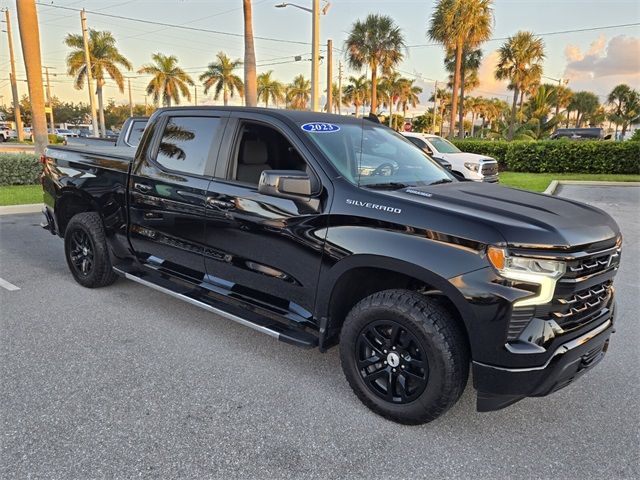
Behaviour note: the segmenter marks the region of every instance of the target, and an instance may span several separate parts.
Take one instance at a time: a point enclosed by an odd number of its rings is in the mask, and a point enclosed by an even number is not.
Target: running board
[[[318,341],[316,337],[307,332],[290,328],[285,325],[255,313],[236,307],[237,313],[228,311],[234,308],[214,299],[198,294],[198,287],[190,287],[174,282],[170,279],[163,277],[150,275],[137,271],[127,271],[120,267],[113,270],[119,275],[140,284],[144,285],[218,315],[287,343],[304,348],[312,348],[318,346]]]

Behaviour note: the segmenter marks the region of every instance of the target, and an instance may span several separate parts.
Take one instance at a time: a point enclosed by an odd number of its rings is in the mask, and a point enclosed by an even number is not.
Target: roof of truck
[[[357,117],[350,115],[340,115],[321,112],[317,112],[298,110],[254,107],[206,106],[190,106],[186,107],[172,107],[160,108],[155,112],[172,111],[180,112],[187,111],[222,111],[252,113],[271,115],[277,118],[285,119],[296,123],[319,122],[351,123],[358,124],[364,121],[362,117]],[[365,116],[364,120],[368,120]]]

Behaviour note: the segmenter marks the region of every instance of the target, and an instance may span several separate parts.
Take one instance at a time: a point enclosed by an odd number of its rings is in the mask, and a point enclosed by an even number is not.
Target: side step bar
[[[281,341],[303,348],[312,348],[318,345],[318,339],[311,334],[297,329],[289,328],[285,325],[250,311],[232,307],[200,294],[197,287],[188,287],[172,281],[164,276],[157,276],[137,271],[125,271],[126,267],[113,267],[114,271],[119,275],[133,281],[159,291],[213,313],[273,337]],[[228,310],[238,310],[234,312]]]

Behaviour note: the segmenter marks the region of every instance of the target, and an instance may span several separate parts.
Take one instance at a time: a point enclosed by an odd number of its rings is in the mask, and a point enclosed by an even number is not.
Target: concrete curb
[[[604,186],[627,187],[640,187],[640,182],[626,182],[604,181],[593,181],[571,180],[552,180],[546,190],[542,193],[550,195],[554,195],[559,186],[564,185],[572,185],[595,186]]]
[[[27,204],[23,205],[0,206],[0,216],[4,215],[19,214],[37,213],[41,212],[43,208],[43,204]]]

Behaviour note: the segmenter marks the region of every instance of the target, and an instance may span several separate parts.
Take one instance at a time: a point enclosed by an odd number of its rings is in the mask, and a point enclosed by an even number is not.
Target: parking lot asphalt
[[[617,329],[606,357],[592,372],[550,397],[524,400],[507,409],[492,413],[476,414],[474,392],[470,384],[458,405],[432,424],[414,427],[394,424],[370,412],[352,393],[341,372],[337,348],[325,354],[298,349],[140,285],[124,280],[104,289],[86,290],[74,282],[65,265],[62,241],[39,228],[39,214],[0,216],[0,277],[20,288],[12,291],[0,287],[0,478],[195,478],[385,479],[433,478],[640,478],[640,331],[638,313],[640,309],[640,188],[562,186],[558,194],[602,207],[617,219],[625,236],[622,264],[616,282],[618,301]]]

